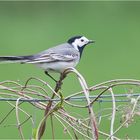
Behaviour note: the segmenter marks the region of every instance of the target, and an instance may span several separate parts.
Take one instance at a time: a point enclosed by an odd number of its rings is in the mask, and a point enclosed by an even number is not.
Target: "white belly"
[[[69,67],[74,67],[79,63],[77,62],[54,62],[50,63],[46,63],[36,64],[36,65],[46,71],[55,72],[61,73],[66,69]]]

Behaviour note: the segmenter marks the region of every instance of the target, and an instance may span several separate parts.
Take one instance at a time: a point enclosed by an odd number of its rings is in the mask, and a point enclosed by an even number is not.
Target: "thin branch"
[[[72,135],[69,130],[59,118],[59,116],[58,118],[55,114],[54,116],[61,124],[64,128],[64,132],[65,131],[68,133],[72,140],[74,140],[73,136]]]
[[[21,139],[24,140],[24,136],[22,130],[19,119],[19,114],[18,109],[19,99],[21,98],[17,99],[16,106],[16,113],[17,125],[20,135]]]
[[[112,98],[112,115],[111,120],[110,133],[111,140],[114,140],[113,136],[114,130],[115,114],[116,114],[116,107],[114,94],[112,88],[109,89],[109,90],[111,94]]]
[[[113,93],[114,87],[125,86],[135,86],[140,87],[140,80],[126,79],[120,79],[112,80],[95,85],[91,87],[88,87],[86,82],[82,75],[78,73],[75,69],[69,68],[62,74],[54,89],[50,85],[44,81],[40,79],[36,78],[31,78],[26,81],[25,86],[23,86],[17,82],[12,81],[8,81],[0,82],[0,94],[2,97],[0,101],[7,101],[8,104],[13,107],[11,111],[1,120],[0,124],[2,124],[15,109],[16,114],[17,124],[21,138],[21,139],[25,139],[24,138],[21,126],[26,123],[30,119],[33,125],[34,122],[31,115],[30,115],[18,106],[23,102],[21,101],[28,102],[35,107],[45,111],[43,119],[41,120],[36,133],[36,138],[40,140],[45,131],[47,117],[54,115],[53,120],[55,117],[66,130],[71,138],[72,140],[74,136],[78,139],[80,134],[83,139],[98,139],[98,133],[103,136],[113,140],[118,140],[119,138],[113,136],[122,129],[121,128],[132,120],[138,111],[139,107],[140,94],[133,92],[129,92],[126,94],[121,94]],[[60,91],[63,83],[62,83],[65,78],[69,73],[74,73],[79,81],[82,91],[72,94],[66,97],[63,97],[61,92]],[[110,132],[106,133],[98,130],[97,125],[96,118],[98,118],[98,113],[94,114],[93,110],[93,106],[96,101],[101,103],[106,102],[112,102],[112,107],[104,108],[104,106],[102,110],[99,106],[100,117],[100,121],[99,125],[107,118],[111,116]],[[71,115],[70,112],[66,111],[65,106],[66,104],[76,109],[76,110],[81,108],[83,112],[88,109],[88,115],[84,118],[80,116],[74,117],[74,115]],[[117,113],[118,111],[119,117],[123,112],[124,108],[128,108],[127,116],[125,121],[114,131],[114,127]],[[28,116],[25,121],[21,122],[19,116],[20,111],[21,111]],[[44,87],[36,85],[32,85],[28,84],[33,80],[39,82],[39,84],[43,84]],[[54,140],[54,132],[55,126],[52,119],[52,137]],[[117,102],[127,102],[127,105],[117,106]],[[71,101],[80,102],[85,102],[80,105],[75,103],[69,102]],[[16,105],[13,104],[8,101],[16,101]],[[88,95],[92,92],[98,95]],[[112,95],[103,95],[110,92]],[[121,99],[118,97],[124,97],[126,100]],[[92,123],[88,126],[89,121]],[[73,135],[70,131],[74,131]],[[131,96],[130,97],[126,99],[127,96]],[[54,95],[50,96],[50,94],[51,93]],[[136,98],[135,100],[134,95]]]
[[[96,140],[98,139],[98,130],[95,117],[94,113],[92,109],[92,107],[89,96],[88,87],[85,80],[82,76],[77,70],[73,68],[70,68],[66,70],[66,73],[73,72],[77,75],[79,81],[84,92],[85,96],[87,100],[89,112],[90,122],[91,120],[92,135],[93,139],[97,139]]]

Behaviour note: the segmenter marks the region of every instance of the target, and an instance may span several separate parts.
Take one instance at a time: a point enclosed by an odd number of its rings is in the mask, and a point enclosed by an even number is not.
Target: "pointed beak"
[[[95,40],[89,40],[88,44],[93,43],[95,43]]]

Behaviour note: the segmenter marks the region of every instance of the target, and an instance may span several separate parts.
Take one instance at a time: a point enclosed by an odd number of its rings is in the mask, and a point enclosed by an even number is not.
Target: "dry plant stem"
[[[60,75],[60,79],[59,80],[56,84],[56,86],[54,90],[55,92],[54,94],[53,92],[53,94],[51,98],[52,99],[55,97],[55,93],[57,93],[59,93],[57,92],[61,89],[62,83],[62,82],[66,76],[64,73]],[[44,116],[46,116],[48,113],[51,107],[52,103],[52,101],[49,101],[49,102],[46,108]]]
[[[109,84],[121,82],[131,82],[140,83],[140,80],[128,79],[114,79],[116,80],[111,80],[104,82],[103,82],[92,87],[93,88],[104,85]]]
[[[138,102],[140,98],[140,96],[138,96],[137,99],[136,99],[131,112],[131,117],[135,116],[134,115],[134,111]],[[114,134],[115,134],[126,124],[129,120],[129,118],[127,119],[115,130]]]
[[[9,84],[13,84],[19,87],[22,87],[22,85],[17,82],[8,80],[2,82],[0,82],[0,85],[7,84],[5,83]]]
[[[112,84],[108,86],[106,86],[106,89],[105,89],[100,93],[99,94],[91,103],[92,104],[100,98],[102,94],[104,94],[107,90],[116,86],[125,85],[136,85],[140,86],[140,81],[138,82],[139,81],[135,82],[123,82]],[[93,87],[92,86],[92,88],[93,88]]]
[[[48,96],[41,94],[40,95],[37,91],[33,91],[33,90],[29,92],[27,91],[22,92],[22,96],[21,94],[18,90],[19,90],[21,89],[18,89],[13,91],[14,93],[18,93],[19,94],[14,94],[4,93],[0,93],[0,95],[2,95],[14,97],[14,96],[18,98],[19,97],[24,96],[22,97],[26,97],[27,94],[35,95],[45,98],[49,97]],[[13,90],[9,88],[10,89],[5,88],[6,91],[10,90],[11,91]],[[3,87],[4,87],[4,86],[3,85]]]
[[[99,132],[100,134],[104,136],[109,137],[110,135],[104,132],[100,131]],[[113,140],[122,140],[114,136],[112,136],[113,138]]]
[[[140,96],[138,96],[135,100],[135,102],[133,108],[131,112],[132,116],[134,115],[134,111],[135,111],[137,105],[140,98]]]
[[[6,115],[0,122],[0,125],[4,122],[9,115],[15,110],[15,107],[13,107]],[[19,105],[23,103],[22,101]]]
[[[52,101],[50,100],[46,107],[43,120],[42,121],[40,126],[39,127],[38,133],[37,136],[38,140],[39,138],[40,140],[43,135],[45,131],[46,127],[46,123],[47,117],[48,117],[50,112],[52,112],[50,110],[52,105]],[[66,76],[64,73],[62,75],[61,73],[60,80],[56,83],[56,87],[55,88],[52,96],[51,98],[52,100],[61,88],[62,84],[62,79],[63,81]]]
[[[68,120],[72,120],[76,122],[77,122],[77,118],[74,117],[69,115],[67,112],[63,112],[65,111],[61,109],[57,111],[63,116],[61,117],[57,114],[57,116],[55,112],[53,113],[55,117],[59,116],[59,118],[69,125],[70,127],[72,125],[73,129],[75,129],[75,131],[76,131],[87,139],[87,138],[91,139],[93,139],[84,134],[80,131],[78,130],[80,129],[76,129],[72,124],[72,123],[70,123],[67,121],[66,120],[70,119]],[[87,129],[91,130],[91,127],[90,127],[84,123],[81,122],[81,124],[80,122],[81,126]],[[109,137],[110,135],[101,131],[99,131],[100,134],[106,137]],[[120,140],[120,139],[114,136],[113,135],[114,140]],[[65,121],[64,117],[68,119],[66,119]]]
[[[26,120],[19,124],[21,125],[21,126],[27,122],[28,120],[32,118],[32,116],[29,116]]]
[[[17,125],[20,135],[21,139],[24,140],[24,136],[22,130],[19,119],[19,115],[18,108],[19,100],[22,98],[18,98],[16,102],[16,113]]]
[[[116,107],[114,94],[112,88],[109,89],[109,90],[111,94],[112,98],[112,115],[111,120],[110,133],[111,140],[114,140],[113,136],[114,130],[115,114],[116,112]]]
[[[73,136],[72,135],[69,130],[59,118],[55,115],[54,116],[61,124],[64,128],[64,132],[65,131],[68,133],[72,140],[74,140]]]
[[[94,113],[92,109],[92,107],[90,103],[88,88],[86,83],[84,79],[80,74],[80,73],[73,68],[69,68],[61,75],[60,79],[56,85],[55,90],[56,94],[58,92],[61,87],[62,83],[62,81],[68,73],[72,72],[76,74],[77,75],[82,88],[83,88],[83,90],[85,94],[87,100],[89,113],[91,125],[92,131],[92,135],[93,139],[97,139],[96,140],[98,139],[98,131],[97,127]],[[39,131],[39,136],[38,134],[39,138],[38,136],[39,140],[43,135],[45,130],[46,125],[46,121],[48,114],[49,114],[52,103],[52,101],[50,101],[47,106],[45,110],[44,119],[44,121],[42,121]],[[54,98],[54,94],[53,93],[52,98]]]
[[[89,89],[89,91],[93,91],[101,89],[104,89],[106,90],[101,92],[104,92],[102,93],[100,93],[98,98],[97,96],[97,98],[94,102],[93,100],[94,103],[101,95],[110,88],[114,86],[123,85],[138,85],[139,87],[140,83],[140,80],[128,79],[114,79],[116,80],[112,80],[104,82],[100,84],[94,85],[96,86],[91,86]],[[75,96],[76,96],[83,93],[83,91],[82,91],[72,94],[71,95],[66,97],[65,99],[67,100],[72,97]],[[104,86],[107,84],[111,84],[111,85],[107,86]],[[115,83],[116,84],[112,84],[113,83],[111,82]],[[106,89],[104,88],[107,88],[108,86],[108,89]]]
[[[16,94],[2,93],[0,93],[2,95],[9,96],[14,97],[12,96],[18,97],[16,98],[23,97],[25,99],[32,99],[30,100],[35,99],[25,94],[18,93],[20,92],[18,90],[14,90],[13,92],[13,90],[8,88],[8,89],[5,90],[10,91]],[[40,109],[43,109],[44,111],[44,107],[47,105],[41,102],[31,103],[33,102],[31,102],[29,103],[36,107]],[[25,93],[26,93],[26,92],[25,91]],[[44,97],[44,96],[43,95],[43,97]]]
[[[26,92],[28,91],[30,94],[30,92],[35,93],[39,93],[43,95],[42,93],[35,91],[37,90],[33,90],[30,88],[34,88],[38,90],[39,89],[42,91],[48,96],[47,91],[40,86],[30,85],[28,87],[27,85]]]
[[[26,88],[28,83],[29,83],[30,80],[35,80],[40,82],[49,88],[53,93],[54,94],[60,98],[59,93],[58,95],[56,91],[55,93],[55,89],[54,91],[53,88],[47,83],[40,79],[38,78],[33,77],[29,78],[26,82],[25,85],[22,90],[24,90],[24,88]]]
[[[14,109],[15,111],[16,106],[11,103],[8,101],[7,102],[8,104],[13,107],[7,114],[0,122],[1,125],[6,119],[13,111]],[[31,115],[30,115],[22,109],[18,107],[18,109],[28,116],[28,117],[25,121],[20,124],[21,125],[28,121],[30,118],[33,125],[34,123],[34,122]],[[18,105],[18,106],[22,104],[24,102],[20,102]]]
[[[83,108],[87,108],[87,104],[86,106],[78,105],[71,103],[68,102],[64,100],[65,103],[72,107]]]
[[[9,103],[12,107],[15,107],[6,115],[6,117],[3,119],[3,121],[1,121],[1,124],[9,115],[13,110],[16,109],[16,119],[17,119],[17,125],[16,126],[17,126],[20,134],[21,139],[24,139],[24,135],[23,135],[22,128],[21,127],[23,124],[26,123],[28,120],[31,119],[33,125],[34,124],[34,122],[29,114],[24,111],[25,111],[19,108],[19,106],[21,103],[18,102],[20,101],[21,98],[19,98],[17,99],[16,105],[14,105],[11,103],[7,101],[7,103]],[[24,113],[29,117],[24,122],[20,123],[20,121],[19,121],[19,109],[21,111]],[[24,103],[22,102],[22,103]]]
[[[76,74],[83,89],[81,92],[78,92],[65,98],[67,100],[71,97],[79,95],[84,93],[86,97],[87,101],[87,106],[79,106],[69,103],[66,100],[62,103],[67,103],[72,106],[82,108],[80,107],[88,108],[89,110],[89,115],[90,113],[90,109],[89,109],[93,104],[93,103],[99,99],[101,95],[105,93],[106,91],[110,91],[110,92],[112,96],[112,115],[110,127],[110,134],[107,134],[103,132],[99,131],[99,133],[109,138],[106,139],[110,139],[114,140],[119,138],[113,136],[133,117],[134,117],[136,109],[137,109],[138,105],[138,101],[140,100],[140,96],[139,95],[131,105],[133,105],[132,110],[129,112],[130,116],[122,123],[120,127],[118,127],[114,132],[114,127],[115,115],[116,111],[115,98],[113,92],[113,87],[118,86],[116,87],[123,85],[135,85],[140,86],[140,82],[139,80],[127,79],[118,79],[105,82],[102,83],[89,88],[88,88],[86,84],[80,76],[75,73],[75,69],[70,68],[64,73],[67,74],[73,72]],[[38,97],[40,96],[44,98],[45,99],[47,99],[51,98],[47,95],[47,91],[40,87],[40,88],[36,86],[32,85],[28,85],[28,83],[31,79],[37,80],[45,85],[53,92],[54,96],[58,96],[60,100],[61,98],[50,85],[43,81],[39,79],[35,78],[31,78],[27,83],[23,90],[23,86],[17,83],[18,82],[8,81],[0,82],[0,88],[2,91],[1,95],[6,96],[13,97],[17,97],[18,99],[16,103],[16,106],[7,101],[10,105],[14,107],[11,112],[16,108],[16,116],[18,127],[20,133],[21,139],[24,139],[21,126],[30,119],[32,120],[31,116],[26,114],[26,112],[19,107],[19,106],[21,102],[20,98],[27,99],[34,99],[34,95]],[[87,127],[87,129],[89,134],[93,133],[92,127],[88,126],[85,119],[79,122],[77,118],[74,117],[69,115],[63,108],[59,108],[59,110],[55,110],[57,106],[57,102],[50,100],[51,104],[50,109],[49,107],[48,114],[44,117],[46,118],[51,115],[54,115],[54,116],[65,127],[63,128],[70,128],[74,130],[77,137],[77,132],[83,136],[84,138],[88,138],[84,135],[86,135],[85,131]],[[93,91],[97,91],[95,90],[99,90],[100,93],[96,99],[95,98],[91,104],[91,102],[89,98],[89,92]],[[34,103],[31,102],[34,106],[44,110],[47,105],[47,103],[40,102]],[[21,111],[27,115],[28,117],[24,122],[20,122],[19,117],[19,115],[20,111]],[[61,83],[57,85],[58,90],[58,92],[61,87],[62,83],[62,80]],[[6,115],[6,116],[1,122],[1,123],[9,116],[10,112]],[[69,131],[69,135],[71,135],[71,139],[73,134]],[[94,137],[91,138],[91,134],[88,139],[93,139]],[[55,116],[57,114],[59,114],[59,118]],[[35,88],[40,89],[39,92]],[[29,96],[33,94],[33,97]],[[67,126],[64,125],[67,124]],[[45,93],[44,95],[42,94]]]
[[[19,110],[25,114],[30,118],[31,116],[26,112],[22,109],[18,107],[18,110]],[[16,106],[13,104],[7,101],[8,103],[9,104],[16,109]],[[32,118],[31,119],[32,124],[34,124],[34,122]],[[19,102],[18,106],[21,104]]]
[[[91,103],[91,105],[98,100],[101,96],[103,94],[112,87],[110,86],[108,87],[107,87],[100,93],[98,95]]]
[[[85,80],[82,76],[76,69],[72,68],[68,68],[65,72],[67,73],[65,74],[72,72],[76,74],[83,90],[88,104],[89,115],[91,124],[92,134],[92,138],[97,140],[98,138],[98,130],[96,121],[94,113],[92,109],[92,106],[90,102],[89,94],[88,87]]]
[[[80,134],[86,138],[93,140],[92,139],[94,138],[90,138],[88,135],[84,134],[73,126],[70,122],[67,121],[62,117],[57,114],[55,114],[55,118],[56,116],[61,120],[62,120],[72,128]]]

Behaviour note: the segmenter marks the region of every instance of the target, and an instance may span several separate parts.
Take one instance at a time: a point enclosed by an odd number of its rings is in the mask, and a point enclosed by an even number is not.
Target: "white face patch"
[[[89,40],[85,37],[84,36],[78,39],[75,39],[75,40],[72,44],[77,51],[78,49],[78,47],[82,47],[88,44],[89,42]]]

